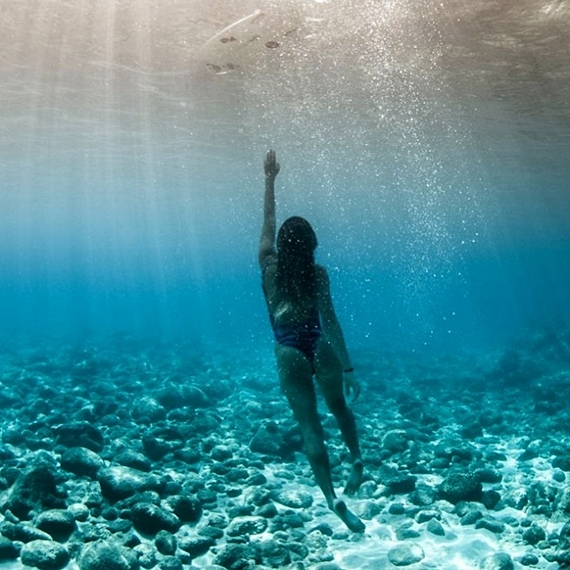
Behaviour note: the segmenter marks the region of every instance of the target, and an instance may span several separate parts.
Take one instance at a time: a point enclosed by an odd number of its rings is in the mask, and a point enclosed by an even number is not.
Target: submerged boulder
[[[499,552],[484,558],[479,567],[482,570],[514,570],[514,565],[513,561],[507,553]]]
[[[72,423],[63,424],[55,428],[56,438],[57,444],[67,447],[84,447],[98,453],[104,448],[104,439],[102,433],[90,423],[86,421],[77,421]]]
[[[19,556],[19,552],[18,548],[14,542],[8,538],[4,536],[0,536],[0,562],[2,562],[15,559]]]
[[[140,567],[136,557],[136,553],[131,551],[112,542],[104,541],[97,541],[87,546],[84,550],[79,559],[79,570],[138,570]]]
[[[155,398],[148,396],[143,396],[134,403],[131,413],[131,415],[134,420],[149,424],[166,418],[166,410]]]
[[[52,457],[42,453],[33,461],[31,466],[18,477],[13,486],[6,501],[3,505],[3,510],[9,510],[20,519],[26,519],[31,510],[42,510],[52,508],[65,508],[63,495],[59,491],[57,487],[62,478]]]
[[[439,487],[438,492],[439,498],[446,500],[453,504],[456,504],[461,501],[473,501],[480,502],[482,499],[482,483],[476,474],[470,471],[457,471],[449,474],[442,482]]]
[[[146,502],[140,502],[135,504],[131,510],[131,519],[135,528],[142,533],[152,535],[156,535],[159,531],[164,530],[175,534],[180,527],[181,523],[176,515],[156,505]]]
[[[395,546],[388,551],[388,560],[395,566],[403,567],[418,563],[425,557],[425,553],[420,545],[416,544],[401,543]]]
[[[149,459],[156,461],[160,460],[167,454],[183,448],[185,442],[184,438],[180,432],[172,428],[166,427],[159,427],[148,430],[144,435],[142,439],[144,450]]]
[[[102,494],[105,499],[114,502],[131,496],[139,492],[150,490],[161,492],[165,484],[163,479],[153,474],[147,474],[131,468],[120,466],[114,466],[109,468],[100,470],[98,474],[98,478]]]
[[[61,457],[60,464],[63,469],[72,473],[78,476],[85,476],[95,478],[98,470],[105,464],[96,452],[84,447],[72,447],[65,450]]]
[[[258,564],[262,561],[260,549],[256,544],[252,543],[248,544],[227,544],[217,553],[213,563],[228,569],[241,568],[250,568],[252,562]]]
[[[70,511],[62,509],[53,509],[42,512],[38,515],[35,521],[36,528],[48,533],[53,539],[60,542],[64,542],[69,538],[76,528],[75,518]]]
[[[194,409],[199,408],[209,407],[211,402],[207,395],[198,387],[191,385],[179,385],[171,383],[167,383],[164,387],[159,390],[156,395],[156,399],[165,409],[175,409],[187,406]]]
[[[47,540],[34,540],[24,545],[21,551],[20,557],[23,564],[29,566],[43,570],[60,570],[66,566],[70,559],[69,553],[64,546],[56,542]]]
[[[167,498],[167,503],[177,517],[184,523],[195,523],[199,521],[202,515],[202,505],[200,501],[197,497],[189,495],[176,495]]]

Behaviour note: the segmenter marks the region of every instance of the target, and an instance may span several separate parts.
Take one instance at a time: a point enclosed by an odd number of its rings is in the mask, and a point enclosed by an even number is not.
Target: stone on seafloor
[[[21,560],[24,565],[29,566],[43,570],[60,570],[66,566],[70,559],[69,553],[65,547],[57,542],[46,540],[33,540],[23,546],[20,555]]]
[[[416,563],[422,560],[426,556],[421,546],[417,544],[402,543],[397,545],[389,550],[388,554],[388,558],[391,563],[396,566],[408,566]]]

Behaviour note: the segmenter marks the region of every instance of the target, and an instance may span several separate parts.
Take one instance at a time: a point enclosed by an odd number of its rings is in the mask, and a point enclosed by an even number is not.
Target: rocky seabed
[[[352,534],[327,510],[302,452],[302,441],[277,382],[270,349],[245,357],[244,352],[165,345],[118,339],[79,347],[62,344],[45,347],[4,349],[0,354],[0,461],[0,569],[81,570],[160,570],[273,568],[331,570],[400,568],[507,570],[517,568],[570,568],[570,452],[569,433],[570,372],[560,339],[531,342],[493,354],[434,359],[428,363],[399,354],[355,353],[364,396],[354,405],[363,449],[366,478],[357,496],[346,500],[367,525],[364,534]],[[348,472],[347,456],[334,421],[323,406],[322,415],[336,484],[340,493]]]

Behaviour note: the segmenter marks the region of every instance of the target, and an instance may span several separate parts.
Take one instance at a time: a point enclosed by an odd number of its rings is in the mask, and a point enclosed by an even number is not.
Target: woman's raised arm
[[[263,266],[266,258],[271,255],[275,255],[276,221],[275,192],[275,179],[280,169],[280,167],[276,160],[275,150],[269,150],[264,160],[265,182],[264,207],[264,216],[259,248],[258,259],[260,266]]]

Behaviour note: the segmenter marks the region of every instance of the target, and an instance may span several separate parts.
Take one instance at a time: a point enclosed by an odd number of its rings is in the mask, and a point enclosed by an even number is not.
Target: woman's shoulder
[[[325,267],[321,265],[315,264],[315,277],[317,288],[320,293],[328,291],[330,282],[328,273]]]

